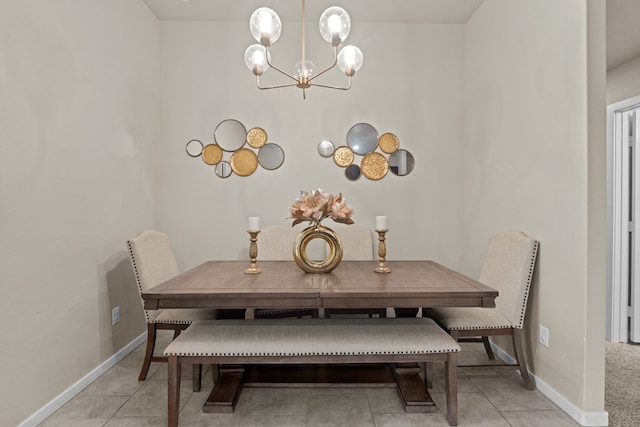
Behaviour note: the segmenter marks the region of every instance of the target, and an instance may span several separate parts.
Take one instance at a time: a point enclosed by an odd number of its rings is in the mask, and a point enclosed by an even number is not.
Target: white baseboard
[[[542,380],[536,376],[529,372],[535,381],[536,388],[562,409],[566,413],[583,426],[592,427],[597,427],[608,426],[608,414],[606,411],[592,412],[585,412],[581,410]],[[495,354],[501,359],[508,363],[516,363],[516,360],[501,348],[493,343],[490,343]]]
[[[147,333],[144,332],[123,348],[63,392],[33,414],[18,425],[18,427],[35,427],[60,408],[112,367],[146,340]]]

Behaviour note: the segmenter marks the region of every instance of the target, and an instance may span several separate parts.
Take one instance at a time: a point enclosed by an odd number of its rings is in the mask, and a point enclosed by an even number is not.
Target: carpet
[[[609,426],[619,427],[626,426],[632,426],[636,427],[640,425],[640,345],[621,343],[605,342],[605,409],[609,414]]]

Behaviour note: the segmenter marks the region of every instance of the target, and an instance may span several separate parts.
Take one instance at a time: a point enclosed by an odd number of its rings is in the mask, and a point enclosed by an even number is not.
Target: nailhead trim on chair
[[[165,320],[159,321],[154,320],[149,322],[149,323],[168,324],[190,324],[194,321],[190,320]]]
[[[536,240],[534,240],[533,255],[530,264],[528,277],[525,289],[524,302],[521,309],[520,320],[518,324],[513,326],[519,329],[522,329],[524,321],[528,298],[529,293],[533,275],[538,250],[539,242]],[[522,232],[520,233],[527,238],[531,239],[533,238]]]
[[[128,239],[127,245],[129,252],[131,262],[132,262],[136,283],[140,292],[139,295],[141,295],[143,291],[140,281],[139,273],[138,269],[133,252],[130,241]],[[144,311],[145,319],[146,323],[150,323],[151,321],[147,310],[142,310]],[[144,307],[144,301],[140,296],[140,299]],[[142,233],[139,233],[135,236],[137,237]]]

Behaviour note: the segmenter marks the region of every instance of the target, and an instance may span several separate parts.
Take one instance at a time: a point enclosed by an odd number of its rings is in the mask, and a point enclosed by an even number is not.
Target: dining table
[[[495,307],[496,290],[432,260],[386,261],[390,273],[378,273],[374,271],[379,264],[374,261],[343,261],[330,273],[308,273],[300,269],[294,261],[259,261],[260,274],[245,274],[247,261],[207,261],[141,293],[147,310],[183,308],[248,309],[266,308],[283,309],[315,308],[321,317],[325,309],[340,308],[352,309],[378,307],[403,308],[464,307]],[[397,387],[407,412],[434,412],[434,405],[417,366],[273,366],[229,367],[225,374],[220,369],[220,375],[203,409],[206,412],[232,412],[242,387],[294,387],[345,387],[350,386]]]

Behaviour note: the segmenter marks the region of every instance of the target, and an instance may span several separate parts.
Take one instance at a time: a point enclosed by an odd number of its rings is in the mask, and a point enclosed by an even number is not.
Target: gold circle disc
[[[339,166],[344,167],[349,166],[353,162],[354,158],[354,153],[349,147],[345,146],[341,146],[336,149],[333,154],[334,162]]]
[[[250,146],[254,148],[259,148],[263,147],[266,143],[268,138],[266,131],[263,129],[258,127],[254,127],[248,131],[247,136],[247,141]]]
[[[233,172],[240,176],[247,176],[252,174],[257,169],[258,163],[258,158],[254,151],[247,148],[242,148],[237,150],[232,154],[230,162]]]
[[[399,146],[399,139],[395,134],[391,133],[385,133],[379,137],[378,145],[382,151],[389,154],[394,152],[398,150]]]
[[[204,162],[209,165],[214,165],[218,163],[222,160],[223,154],[223,150],[216,144],[207,144],[203,149],[201,155]]]
[[[387,160],[384,155],[377,152],[372,152],[365,155],[362,160],[361,165],[361,170],[363,175],[367,178],[371,180],[378,180],[384,177],[387,173],[389,169],[389,165]]]

